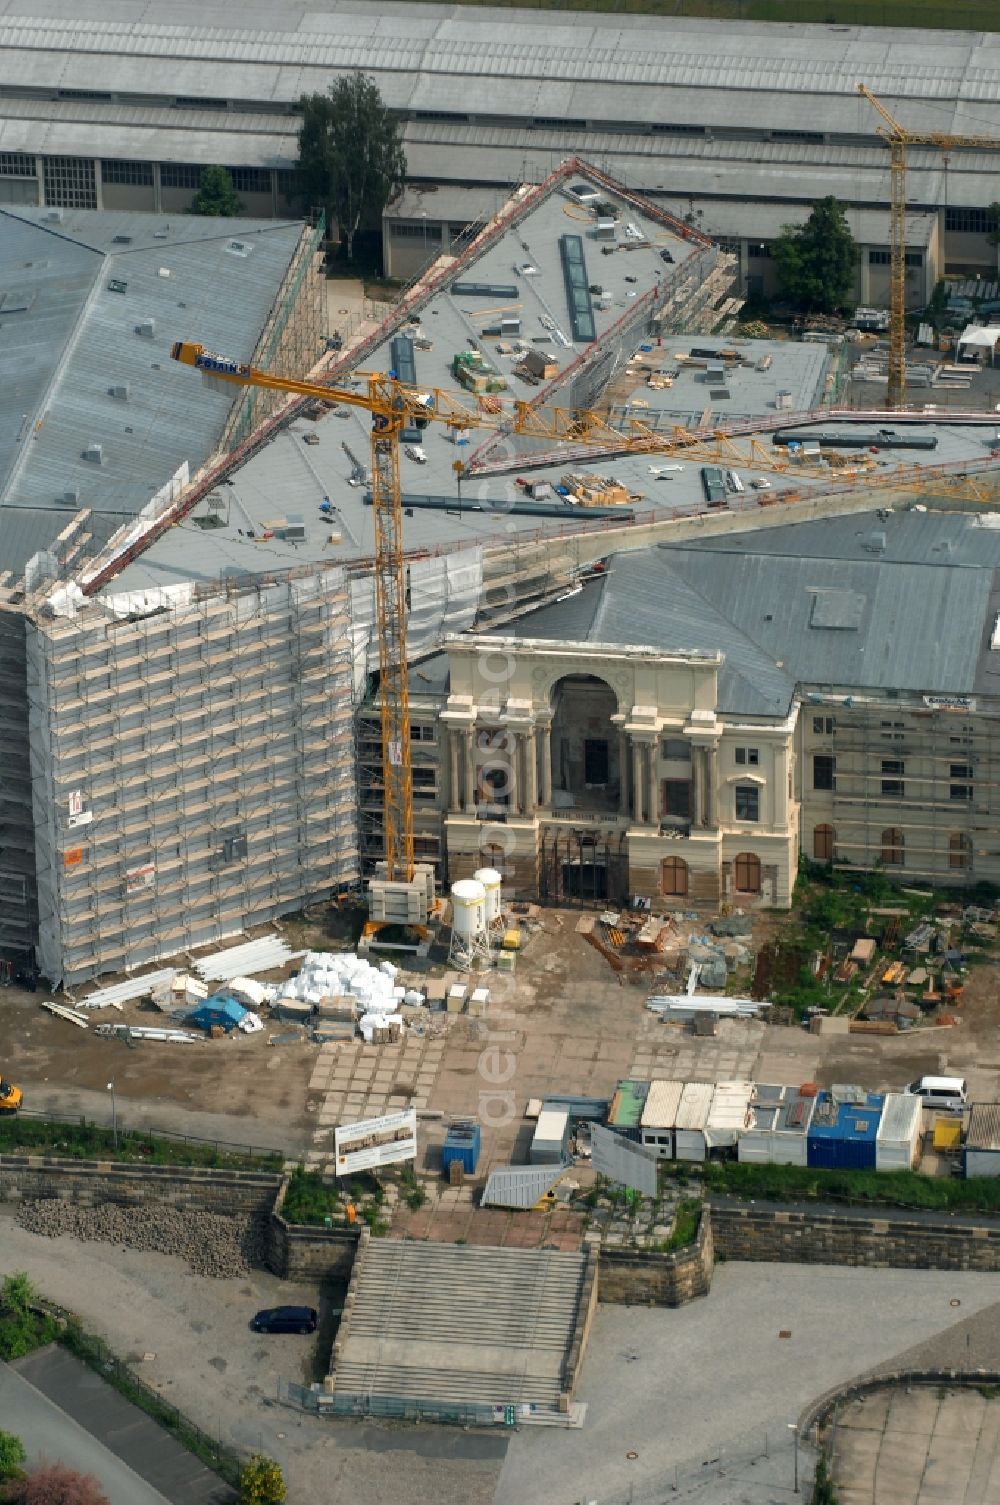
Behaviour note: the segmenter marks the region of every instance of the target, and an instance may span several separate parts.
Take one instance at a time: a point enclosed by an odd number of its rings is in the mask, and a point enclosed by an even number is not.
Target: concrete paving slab
[[[984,1413],[989,1402],[975,1390],[961,1395],[954,1393],[946,1394],[939,1402],[933,1437],[936,1452],[941,1438],[960,1439],[966,1446],[979,1437]]]

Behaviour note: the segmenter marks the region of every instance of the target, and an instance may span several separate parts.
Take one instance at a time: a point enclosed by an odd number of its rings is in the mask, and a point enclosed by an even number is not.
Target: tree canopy
[[[205,168],[201,173],[199,189],[192,201],[189,212],[196,215],[216,217],[240,215],[244,206],[234,187],[231,175],[225,167],[214,165]]]
[[[853,295],[858,249],[849,229],[842,206],[836,198],[829,195],[816,203],[807,221],[801,226],[784,226],[780,235],[772,246],[772,257],[777,266],[779,281],[783,293],[806,312],[834,313],[848,305]]]
[[[27,1455],[23,1443],[17,1435],[4,1431],[0,1431],[0,1480],[8,1479],[21,1474]]]
[[[282,1505],[286,1498],[286,1486],[280,1469],[277,1463],[265,1455],[255,1453],[243,1467],[240,1483],[240,1505]]]
[[[9,1505],[109,1505],[108,1499],[96,1478],[79,1472],[59,1463],[41,1466],[30,1473],[14,1479],[0,1488],[0,1498]]]
[[[336,81],[326,93],[302,96],[303,122],[299,132],[299,195],[306,211],[321,205],[326,215],[328,234],[336,223],[346,240],[348,261],[352,259],[354,238],[363,221],[378,216],[395,192],[403,185],[407,166],[395,118],[389,113],[373,80],[359,71]]]

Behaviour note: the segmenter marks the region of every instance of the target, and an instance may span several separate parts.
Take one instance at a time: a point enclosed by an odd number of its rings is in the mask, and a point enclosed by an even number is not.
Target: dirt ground
[[[724,1020],[715,1039],[696,1039],[683,1027],[661,1023],[643,1007],[654,972],[623,978],[575,930],[582,910],[544,908],[512,975],[489,974],[491,997],[486,1019],[430,1014],[402,1048],[314,1044],[293,1027],[269,1022],[263,1033],[189,1045],[139,1044],[133,1048],[77,1028],[40,1008],[44,994],[0,987],[0,1031],[5,1042],[2,1070],[23,1085],[27,1107],[82,1114],[98,1122],[111,1123],[109,1082],[113,1077],[120,1122],[275,1148],[318,1165],[328,1162],[335,1123],[414,1103],[423,1115],[419,1169],[432,1178],[433,1205],[446,1221],[465,1212],[434,1184],[446,1121],[467,1115],[479,1119],[484,1134],[480,1175],[491,1166],[524,1158],[532,1126],[524,1117],[526,1101],[553,1091],[607,1097],[622,1076],[675,1076],[706,1080],[745,1076],[774,1081],[857,1082],[872,1089],[897,1089],[921,1073],[954,1072],[969,1078],[971,1098],[1000,1101],[1000,965],[985,963],[970,971],[953,1027],[916,1029],[897,1036],[812,1036],[799,1027]],[[293,947],[349,946],[356,917],[333,911],[283,928]],[[93,1014],[94,1021],[163,1022],[149,1004]],[[781,917],[768,914],[754,922],[754,946],[781,929]],[[412,974],[416,986],[445,969],[442,956]],[[410,1231],[424,1231],[429,1213],[425,1212]]]

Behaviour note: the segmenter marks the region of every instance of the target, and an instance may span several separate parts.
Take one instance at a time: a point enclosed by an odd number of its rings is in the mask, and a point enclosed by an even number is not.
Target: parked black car
[[[273,1333],[296,1333],[307,1334],[315,1331],[317,1326],[317,1313],[315,1309],[302,1306],[281,1306],[276,1308],[260,1310],[252,1319],[251,1326],[254,1331]]]

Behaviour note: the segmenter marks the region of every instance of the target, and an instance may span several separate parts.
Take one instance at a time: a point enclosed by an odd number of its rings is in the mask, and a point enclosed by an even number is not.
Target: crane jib
[[[197,357],[195,363],[196,367],[205,371],[224,375],[239,376],[247,376],[251,368],[245,363],[241,363],[231,359],[208,352],[202,352]]]

